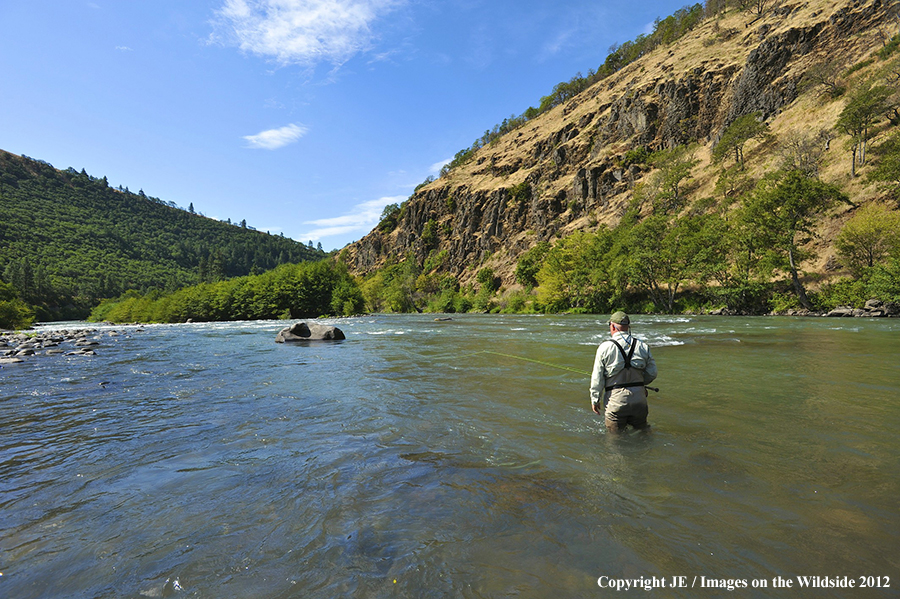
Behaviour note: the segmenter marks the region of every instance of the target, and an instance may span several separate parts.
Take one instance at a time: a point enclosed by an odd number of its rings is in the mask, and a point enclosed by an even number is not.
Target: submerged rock
[[[276,343],[294,342],[316,340],[342,340],[346,338],[342,331],[334,326],[315,323],[300,322],[295,324],[290,327],[286,327],[279,332],[275,339]]]

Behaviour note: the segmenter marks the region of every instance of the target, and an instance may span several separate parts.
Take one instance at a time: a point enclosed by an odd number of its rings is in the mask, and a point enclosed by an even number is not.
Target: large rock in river
[[[280,343],[316,340],[342,340],[346,338],[341,330],[334,326],[312,323],[300,322],[281,330],[276,337],[275,342]]]

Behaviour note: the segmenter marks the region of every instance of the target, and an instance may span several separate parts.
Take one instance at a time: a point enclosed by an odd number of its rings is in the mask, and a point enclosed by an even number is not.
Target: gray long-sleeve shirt
[[[602,403],[607,382],[625,367],[625,361],[619,350],[611,340],[606,340],[599,345],[596,354],[592,373],[590,391],[592,404]],[[631,360],[632,367],[643,371],[644,383],[649,384],[657,377],[657,367],[647,344],[626,332],[618,331],[611,337],[621,345],[627,354],[630,349],[632,343],[636,343],[635,350]]]

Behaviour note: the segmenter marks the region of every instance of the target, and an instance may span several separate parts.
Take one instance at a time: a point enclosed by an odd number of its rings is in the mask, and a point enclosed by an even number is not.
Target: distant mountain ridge
[[[74,169],[60,170],[45,162],[0,151],[0,277],[20,290],[26,300],[64,317],[63,305],[69,305],[68,315],[85,316],[85,309],[98,299],[117,296],[130,288],[145,293],[153,289],[172,290],[187,285],[265,271],[281,264],[321,259],[326,254],[293,240],[210,219],[138,193],[110,188],[105,177],[99,179]]]
[[[744,115],[758,114],[776,136],[834,129],[844,99],[822,99],[809,76],[816,65],[826,65],[835,72],[866,67],[865,63],[897,30],[895,7],[893,2],[811,0],[804,2],[752,2],[756,10],[736,10],[731,2],[707,2],[706,9],[713,12],[681,40],[660,46],[548,112],[493,140],[439,179],[420,187],[386,225],[380,226],[342,252],[342,257],[358,275],[370,273],[408,255],[420,264],[438,264],[437,271],[452,274],[463,283],[474,283],[478,268],[490,267],[507,287],[515,285],[516,260],[541,241],[554,243],[576,231],[596,231],[601,225],[616,225],[641,185],[647,183],[653,166],[629,158],[630,154],[691,144],[696,160],[687,204],[713,196],[721,168],[712,161],[712,151],[728,125]],[[849,158],[844,139],[835,134],[825,156],[821,178],[840,184],[857,205],[879,196],[875,187],[847,177]],[[830,246],[842,217],[840,210],[821,223],[823,252],[813,268],[821,270],[835,255]],[[750,173],[772,168],[775,151],[772,144],[759,146],[747,158]],[[442,260],[427,260],[440,253]]]

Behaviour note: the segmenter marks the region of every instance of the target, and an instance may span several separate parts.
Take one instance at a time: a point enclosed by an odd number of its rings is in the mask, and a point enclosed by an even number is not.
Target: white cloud
[[[559,33],[553,38],[545,42],[542,47],[537,60],[541,62],[554,58],[571,45],[571,41],[573,34],[571,30],[566,30]]]
[[[115,49],[119,51],[125,52],[129,52],[134,50],[133,49],[127,46],[116,46]]]
[[[323,238],[357,232],[362,232],[366,233],[378,223],[385,206],[394,203],[400,203],[406,200],[408,196],[395,196],[393,197],[384,197],[356,205],[352,208],[350,213],[342,216],[308,221],[304,221],[305,225],[314,225],[313,229],[305,233],[300,234],[298,238],[317,241]]]
[[[368,48],[373,40],[372,25],[380,17],[408,0],[226,0],[217,12],[216,29],[212,39],[236,45],[246,52],[274,59],[282,64],[295,64],[312,65],[323,61],[339,65]]]
[[[450,163],[452,160],[452,158],[448,158],[433,164],[429,168],[428,172],[432,175],[439,175],[443,166]]]
[[[290,124],[280,128],[267,130],[254,135],[250,135],[242,137],[248,142],[248,148],[274,150],[295,142],[304,136],[308,130],[305,126],[296,124]]]

